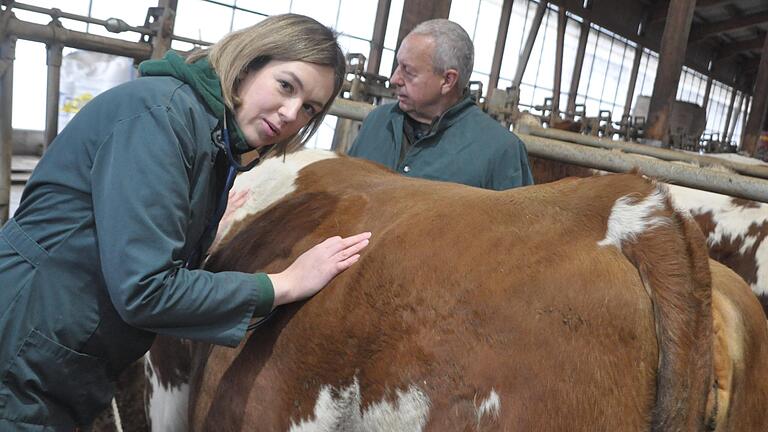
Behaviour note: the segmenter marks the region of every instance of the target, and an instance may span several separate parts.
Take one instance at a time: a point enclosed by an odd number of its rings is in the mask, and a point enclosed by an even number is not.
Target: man
[[[457,24],[445,19],[436,19],[421,23],[404,39],[397,54],[398,65],[390,80],[396,88],[398,103],[381,106],[370,112],[348,154],[381,163],[402,174],[436,180],[455,182],[483,188],[500,190],[533,184],[533,180],[527,158],[527,152],[521,140],[479,109],[465,91],[473,66],[474,49],[472,41],[464,30]]]

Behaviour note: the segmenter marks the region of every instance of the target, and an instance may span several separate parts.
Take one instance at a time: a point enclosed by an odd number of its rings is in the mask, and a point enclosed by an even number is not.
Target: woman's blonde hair
[[[224,102],[230,110],[234,111],[242,104],[237,95],[241,81],[248,73],[259,69],[272,60],[285,61],[301,61],[331,67],[334,71],[334,89],[331,98],[315,116],[299,132],[276,144],[270,153],[281,153],[294,151],[302,147],[320,126],[334,99],[341,89],[345,75],[346,61],[337,41],[335,32],[310,17],[294,14],[284,14],[269,17],[254,25],[241,30],[230,33],[215,44],[205,49],[192,53],[187,59],[188,64],[206,55],[220,78]]]

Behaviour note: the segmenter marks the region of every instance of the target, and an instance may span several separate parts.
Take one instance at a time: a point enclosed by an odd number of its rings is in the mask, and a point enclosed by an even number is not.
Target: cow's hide
[[[369,162],[344,158],[327,159],[301,169],[307,154],[267,162],[251,175],[239,177],[236,188],[253,189],[254,199],[228,219],[222,241],[206,265],[212,271],[280,272],[300,253],[328,236],[369,230],[375,233],[361,260],[309,301],[283,307],[236,349],[195,345],[193,350],[189,430],[255,431],[528,430],[556,431],[629,430],[766,430],[768,329],[758,303],[738,276],[707,259],[704,239],[694,222],[673,208],[665,188],[635,174],[595,177],[499,192],[402,177]],[[277,166],[291,181],[276,181]],[[264,189],[267,184],[280,186],[282,193]]]
[[[759,299],[766,314],[768,314],[768,241],[764,241],[768,233],[768,204],[736,198],[720,194],[692,189],[679,186],[669,186],[669,192],[675,206],[691,213],[706,237],[710,257],[726,265],[742,277],[750,286]],[[531,157],[531,166],[534,178],[537,184],[550,182],[569,177],[586,177],[594,175],[596,171],[591,169],[544,159]],[[737,161],[744,163],[743,157]]]

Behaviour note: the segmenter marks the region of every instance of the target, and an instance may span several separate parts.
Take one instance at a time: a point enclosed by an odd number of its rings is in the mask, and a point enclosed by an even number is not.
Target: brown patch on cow
[[[746,237],[755,237],[754,243],[742,253],[741,249],[745,241],[745,237],[732,238],[727,235],[721,236],[718,242],[708,241],[709,251],[709,256],[719,262],[726,265],[738,274],[749,284],[757,284],[757,276],[758,266],[756,254],[758,249],[768,236],[768,223],[752,223],[747,230]],[[717,223],[712,212],[698,213],[691,213],[706,237],[713,235],[717,227]],[[765,312],[768,315],[768,300],[765,295],[757,294]]]
[[[745,208],[758,208],[760,207],[760,203],[746,199],[733,197],[732,199],[731,197],[731,203],[735,206],[737,206]]]

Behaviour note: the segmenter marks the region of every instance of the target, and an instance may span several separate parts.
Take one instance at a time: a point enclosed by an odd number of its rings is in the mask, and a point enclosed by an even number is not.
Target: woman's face
[[[299,61],[281,61],[273,60],[258,70],[249,72],[240,84],[238,95],[241,103],[235,114],[235,118],[250,147],[257,148],[279,142],[294,134],[307,124],[316,114],[322,110],[326,102],[331,98],[334,86],[334,70],[330,67]]]

